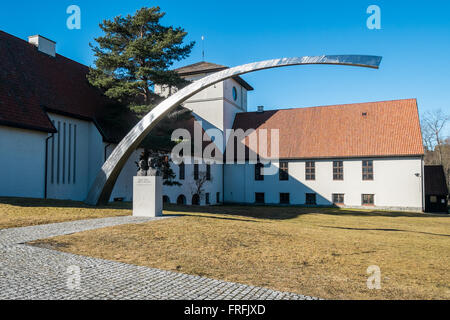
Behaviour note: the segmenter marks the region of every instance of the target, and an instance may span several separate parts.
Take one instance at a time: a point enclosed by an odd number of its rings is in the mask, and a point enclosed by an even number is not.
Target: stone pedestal
[[[163,202],[162,196],[162,192],[163,184],[161,176],[144,176],[140,177],[133,177],[133,216],[144,217],[155,217],[162,216]]]

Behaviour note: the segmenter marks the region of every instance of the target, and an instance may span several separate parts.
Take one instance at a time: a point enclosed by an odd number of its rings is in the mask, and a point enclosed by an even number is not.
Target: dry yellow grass
[[[67,252],[231,281],[331,299],[450,299],[450,274],[448,270],[450,259],[450,218],[415,214],[364,212],[353,210],[325,209],[246,207],[186,208],[173,207],[165,212],[181,216],[177,218],[143,224],[118,226],[35,242],[34,244],[48,246]],[[366,285],[367,277],[366,270],[371,265],[378,265],[382,271],[381,290],[369,290]]]
[[[131,211],[128,204],[118,204],[110,205],[105,207],[97,208],[90,207],[80,202],[51,200],[30,199],[16,198],[0,198],[0,229],[37,225],[85,219],[131,215]]]

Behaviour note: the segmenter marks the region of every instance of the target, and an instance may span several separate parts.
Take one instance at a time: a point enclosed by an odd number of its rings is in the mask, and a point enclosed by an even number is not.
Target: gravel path
[[[21,228],[0,230],[0,299],[113,299],[130,300],[139,299],[158,300],[162,299],[177,300],[195,300],[199,299],[214,300],[228,299],[233,300],[265,300],[276,299],[307,300],[316,299],[311,297],[245,285],[167,271],[77,255],[26,245],[25,242],[110,226],[134,223],[141,223],[165,218],[148,218],[118,217],[110,218],[78,221]]]

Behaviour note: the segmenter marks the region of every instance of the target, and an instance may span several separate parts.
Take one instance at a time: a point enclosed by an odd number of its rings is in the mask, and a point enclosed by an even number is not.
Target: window
[[[210,181],[211,179],[211,165],[207,164],[206,167],[206,180]]]
[[[371,160],[365,160],[363,161],[362,162],[362,176],[363,180],[372,180],[374,179],[373,168],[373,161]]]
[[[306,193],[306,199],[305,204],[308,205],[316,205],[316,194],[314,193]]]
[[[263,193],[255,193],[255,203],[260,204],[264,204],[265,202],[265,194]]]
[[[220,203],[220,192],[217,192],[216,195],[216,203]]]
[[[181,180],[185,180],[185,164],[183,163],[182,162],[179,166],[179,179]]]
[[[306,180],[315,180],[315,162],[313,161],[307,161],[305,165],[305,176]]]
[[[290,194],[288,193],[280,193],[280,204],[290,204]]]
[[[235,101],[237,100],[238,96],[237,90],[236,87],[233,87],[232,92],[234,102]]]
[[[262,175],[262,170],[264,166],[262,163],[259,163],[255,164],[255,181],[263,181],[264,179],[264,175]]]
[[[198,194],[194,194],[196,195],[193,195],[192,200],[192,205],[200,205],[200,196]]]
[[[333,180],[343,180],[344,178],[343,161],[333,161]]]
[[[180,195],[177,199],[177,205],[185,205],[186,203],[186,197],[184,195]]]
[[[163,203],[166,204],[170,204],[170,198],[166,195],[164,195],[163,198]]]
[[[205,196],[205,201],[208,206],[210,203],[210,193],[206,193]]]
[[[363,194],[362,197],[362,205],[374,205],[374,195],[372,194]]]
[[[344,194],[333,194],[332,196],[332,200],[334,204],[344,204]]]
[[[194,180],[198,180],[199,178],[199,166],[198,164],[194,164]]]
[[[437,200],[437,196],[430,196],[430,202],[433,203],[437,203],[438,201]]]
[[[285,181],[289,180],[289,173],[288,169],[289,167],[289,163],[285,161],[281,162],[280,161],[279,176],[279,180],[281,181]]]

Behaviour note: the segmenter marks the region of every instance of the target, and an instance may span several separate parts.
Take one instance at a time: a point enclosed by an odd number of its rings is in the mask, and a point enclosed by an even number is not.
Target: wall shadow
[[[450,237],[450,234],[439,234],[427,232],[408,230],[397,229],[379,228],[363,228],[345,227],[329,226],[325,226],[321,225],[320,227],[345,230],[367,231],[375,231],[396,232],[402,232],[413,233],[430,235],[439,236]]]
[[[311,214],[323,214],[337,216],[341,216],[346,215],[350,216],[373,217],[379,216],[390,217],[397,217],[446,218],[417,213],[401,212],[391,212],[375,210],[342,209],[335,207],[329,207],[291,206],[247,205],[235,205],[201,206],[184,206],[168,204],[164,206],[165,214],[173,216],[184,216],[184,213],[219,215],[228,215],[234,217],[247,217],[260,219],[281,220],[285,220],[294,219],[302,215]]]

